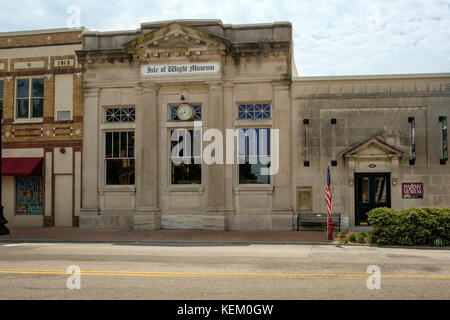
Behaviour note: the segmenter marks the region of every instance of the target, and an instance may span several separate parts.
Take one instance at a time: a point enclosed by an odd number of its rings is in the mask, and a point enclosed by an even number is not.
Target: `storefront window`
[[[270,168],[270,129],[264,128],[249,129],[239,129],[239,133],[238,137],[239,143],[239,184],[270,184],[270,175],[263,174],[262,169],[265,168]]]
[[[106,166],[106,185],[135,185],[135,171],[134,148],[134,140],[135,142],[134,132],[128,132],[123,131],[119,132],[106,132],[105,154]]]
[[[42,178],[38,177],[16,177],[16,215],[43,215],[43,205],[42,182]]]
[[[201,130],[194,130],[179,129],[171,131],[171,183],[174,185],[201,184]]]

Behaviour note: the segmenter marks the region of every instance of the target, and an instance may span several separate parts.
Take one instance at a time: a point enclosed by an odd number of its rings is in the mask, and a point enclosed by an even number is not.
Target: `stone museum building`
[[[450,74],[383,75],[314,77],[299,77],[293,53],[293,30],[290,22],[250,25],[227,25],[218,20],[177,20],[142,24],[138,30],[107,32],[80,30],[62,30],[0,34],[0,62],[4,109],[3,132],[3,161],[10,159],[4,167],[3,192],[6,217],[12,225],[36,224],[77,226],[90,229],[102,228],[140,230],[178,229],[233,230],[296,230],[298,214],[326,214],[325,189],[328,166],[331,173],[333,212],[341,214],[341,229],[367,225],[367,211],[377,207],[405,208],[415,206],[450,206],[450,172],[447,125],[450,109]],[[34,199],[39,194],[40,202]]]
[[[2,136],[2,203],[5,217],[9,222],[8,226],[62,226],[67,227],[78,226],[78,215],[80,206],[82,134],[82,113],[82,71],[74,51],[82,48],[82,30],[66,29],[0,33],[0,105],[3,111]]]

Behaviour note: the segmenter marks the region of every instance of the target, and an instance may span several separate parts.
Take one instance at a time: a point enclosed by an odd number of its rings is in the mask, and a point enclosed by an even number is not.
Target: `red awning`
[[[42,176],[43,158],[2,158],[2,176],[33,176],[35,177]]]

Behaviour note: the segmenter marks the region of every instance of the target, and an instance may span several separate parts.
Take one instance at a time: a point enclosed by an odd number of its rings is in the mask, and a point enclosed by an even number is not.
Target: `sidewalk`
[[[168,243],[191,243],[195,242],[226,243],[309,243],[327,244],[332,242],[326,240],[326,232],[316,231],[218,231],[192,230],[168,230],[146,231],[106,230],[87,230],[76,228],[58,228],[10,228],[11,234],[6,236],[0,236],[0,242],[111,242]]]

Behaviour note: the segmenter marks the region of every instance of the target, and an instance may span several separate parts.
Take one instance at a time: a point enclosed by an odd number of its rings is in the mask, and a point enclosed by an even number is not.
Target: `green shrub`
[[[374,243],[381,245],[400,245],[404,246],[419,245],[435,245],[444,246],[450,244],[450,208],[410,208],[398,211],[388,208],[378,208],[368,212],[369,222],[373,226],[373,231],[369,238],[373,244]]]
[[[351,233],[348,238],[348,241],[351,242],[356,242],[357,240],[356,234],[355,233]]]
[[[357,240],[358,242],[358,243],[362,244],[366,243],[366,234],[363,232],[361,232],[358,236]]]
[[[374,231],[370,230],[367,233],[368,242],[369,244],[373,244],[375,243],[374,236]]]
[[[343,239],[347,237],[349,232],[346,230],[344,230],[340,232],[338,236],[340,238],[338,239]]]

